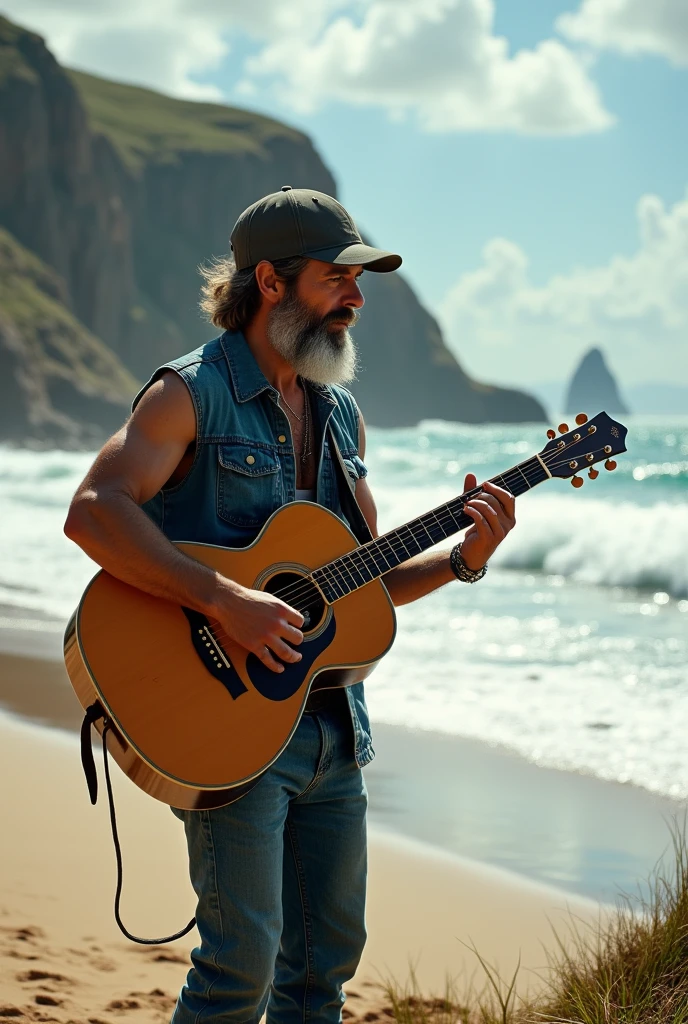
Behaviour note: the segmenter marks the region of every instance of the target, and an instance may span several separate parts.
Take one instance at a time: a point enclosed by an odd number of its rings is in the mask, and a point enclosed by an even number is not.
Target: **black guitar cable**
[[[175,941],[189,933],[196,923],[195,917],[181,930],[168,936],[154,939],[141,938],[130,933],[123,923],[120,914],[120,902],[123,884],[123,866],[109,766],[107,743],[107,734],[112,727],[100,702],[96,701],[87,708],[81,729],[81,759],[92,805],[96,805],[98,792],[97,776],[91,743],[91,726],[100,719],[104,720],[102,742],[104,769],[109,807],[110,821],[117,866],[117,883],[114,901],[114,914],[116,922],[125,937],[136,943],[146,945],[159,945]]]

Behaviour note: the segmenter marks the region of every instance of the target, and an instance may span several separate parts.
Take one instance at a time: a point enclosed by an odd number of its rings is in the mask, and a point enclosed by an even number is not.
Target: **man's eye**
[[[340,281],[342,280],[342,276],[341,275],[339,276],[332,277],[328,280],[335,281]]]

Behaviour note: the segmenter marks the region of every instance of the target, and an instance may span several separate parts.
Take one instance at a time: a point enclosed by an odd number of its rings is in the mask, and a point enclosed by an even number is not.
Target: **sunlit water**
[[[518,525],[492,561],[487,577],[476,586],[453,584],[399,612],[399,631],[395,646],[370,679],[366,689],[373,720],[482,739],[511,748],[535,763],[582,770],[600,777],[632,782],[673,797],[688,797],[688,677],[688,421],[632,420],[619,468],[576,491],[565,481],[549,481],[518,500]],[[28,626],[47,615],[61,628],[95,568],[62,534],[62,523],[71,494],[93,457],[87,453],[26,451],[0,448],[0,600]],[[381,530],[393,527],[462,491],[464,472],[475,471],[480,481],[539,451],[545,440],[542,427],[506,426],[473,427],[429,421],[415,430],[369,430],[369,481],[378,505]]]

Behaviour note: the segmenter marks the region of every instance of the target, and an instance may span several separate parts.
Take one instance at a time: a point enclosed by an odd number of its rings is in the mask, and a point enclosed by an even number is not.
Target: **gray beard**
[[[313,383],[324,384],[347,384],[355,379],[357,366],[357,351],[353,340],[347,328],[339,328],[334,333],[328,326],[327,320],[317,315],[294,293],[287,292],[284,298],[269,314],[267,324],[268,339],[280,356],[287,361],[297,374]],[[359,318],[356,313],[352,325]]]

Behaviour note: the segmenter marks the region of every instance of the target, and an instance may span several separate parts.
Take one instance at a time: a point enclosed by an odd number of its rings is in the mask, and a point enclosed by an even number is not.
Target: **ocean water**
[[[688,796],[688,488],[688,419],[630,419],[627,454],[618,458],[618,469],[575,491],[567,481],[550,480],[517,501],[517,525],[493,559],[487,577],[475,586],[452,584],[417,603],[400,609],[398,641],[366,685],[373,721],[476,738],[514,750],[533,762],[632,783],[677,799]],[[61,630],[95,567],[61,532],[70,497],[93,457],[89,453],[25,451],[0,447],[0,607],[0,628],[18,619],[25,628]],[[470,426],[428,421],[417,428],[400,430],[369,429],[369,481],[378,506],[381,530],[392,528],[463,491],[463,473],[473,470],[480,480],[503,471],[544,447],[542,426]]]

